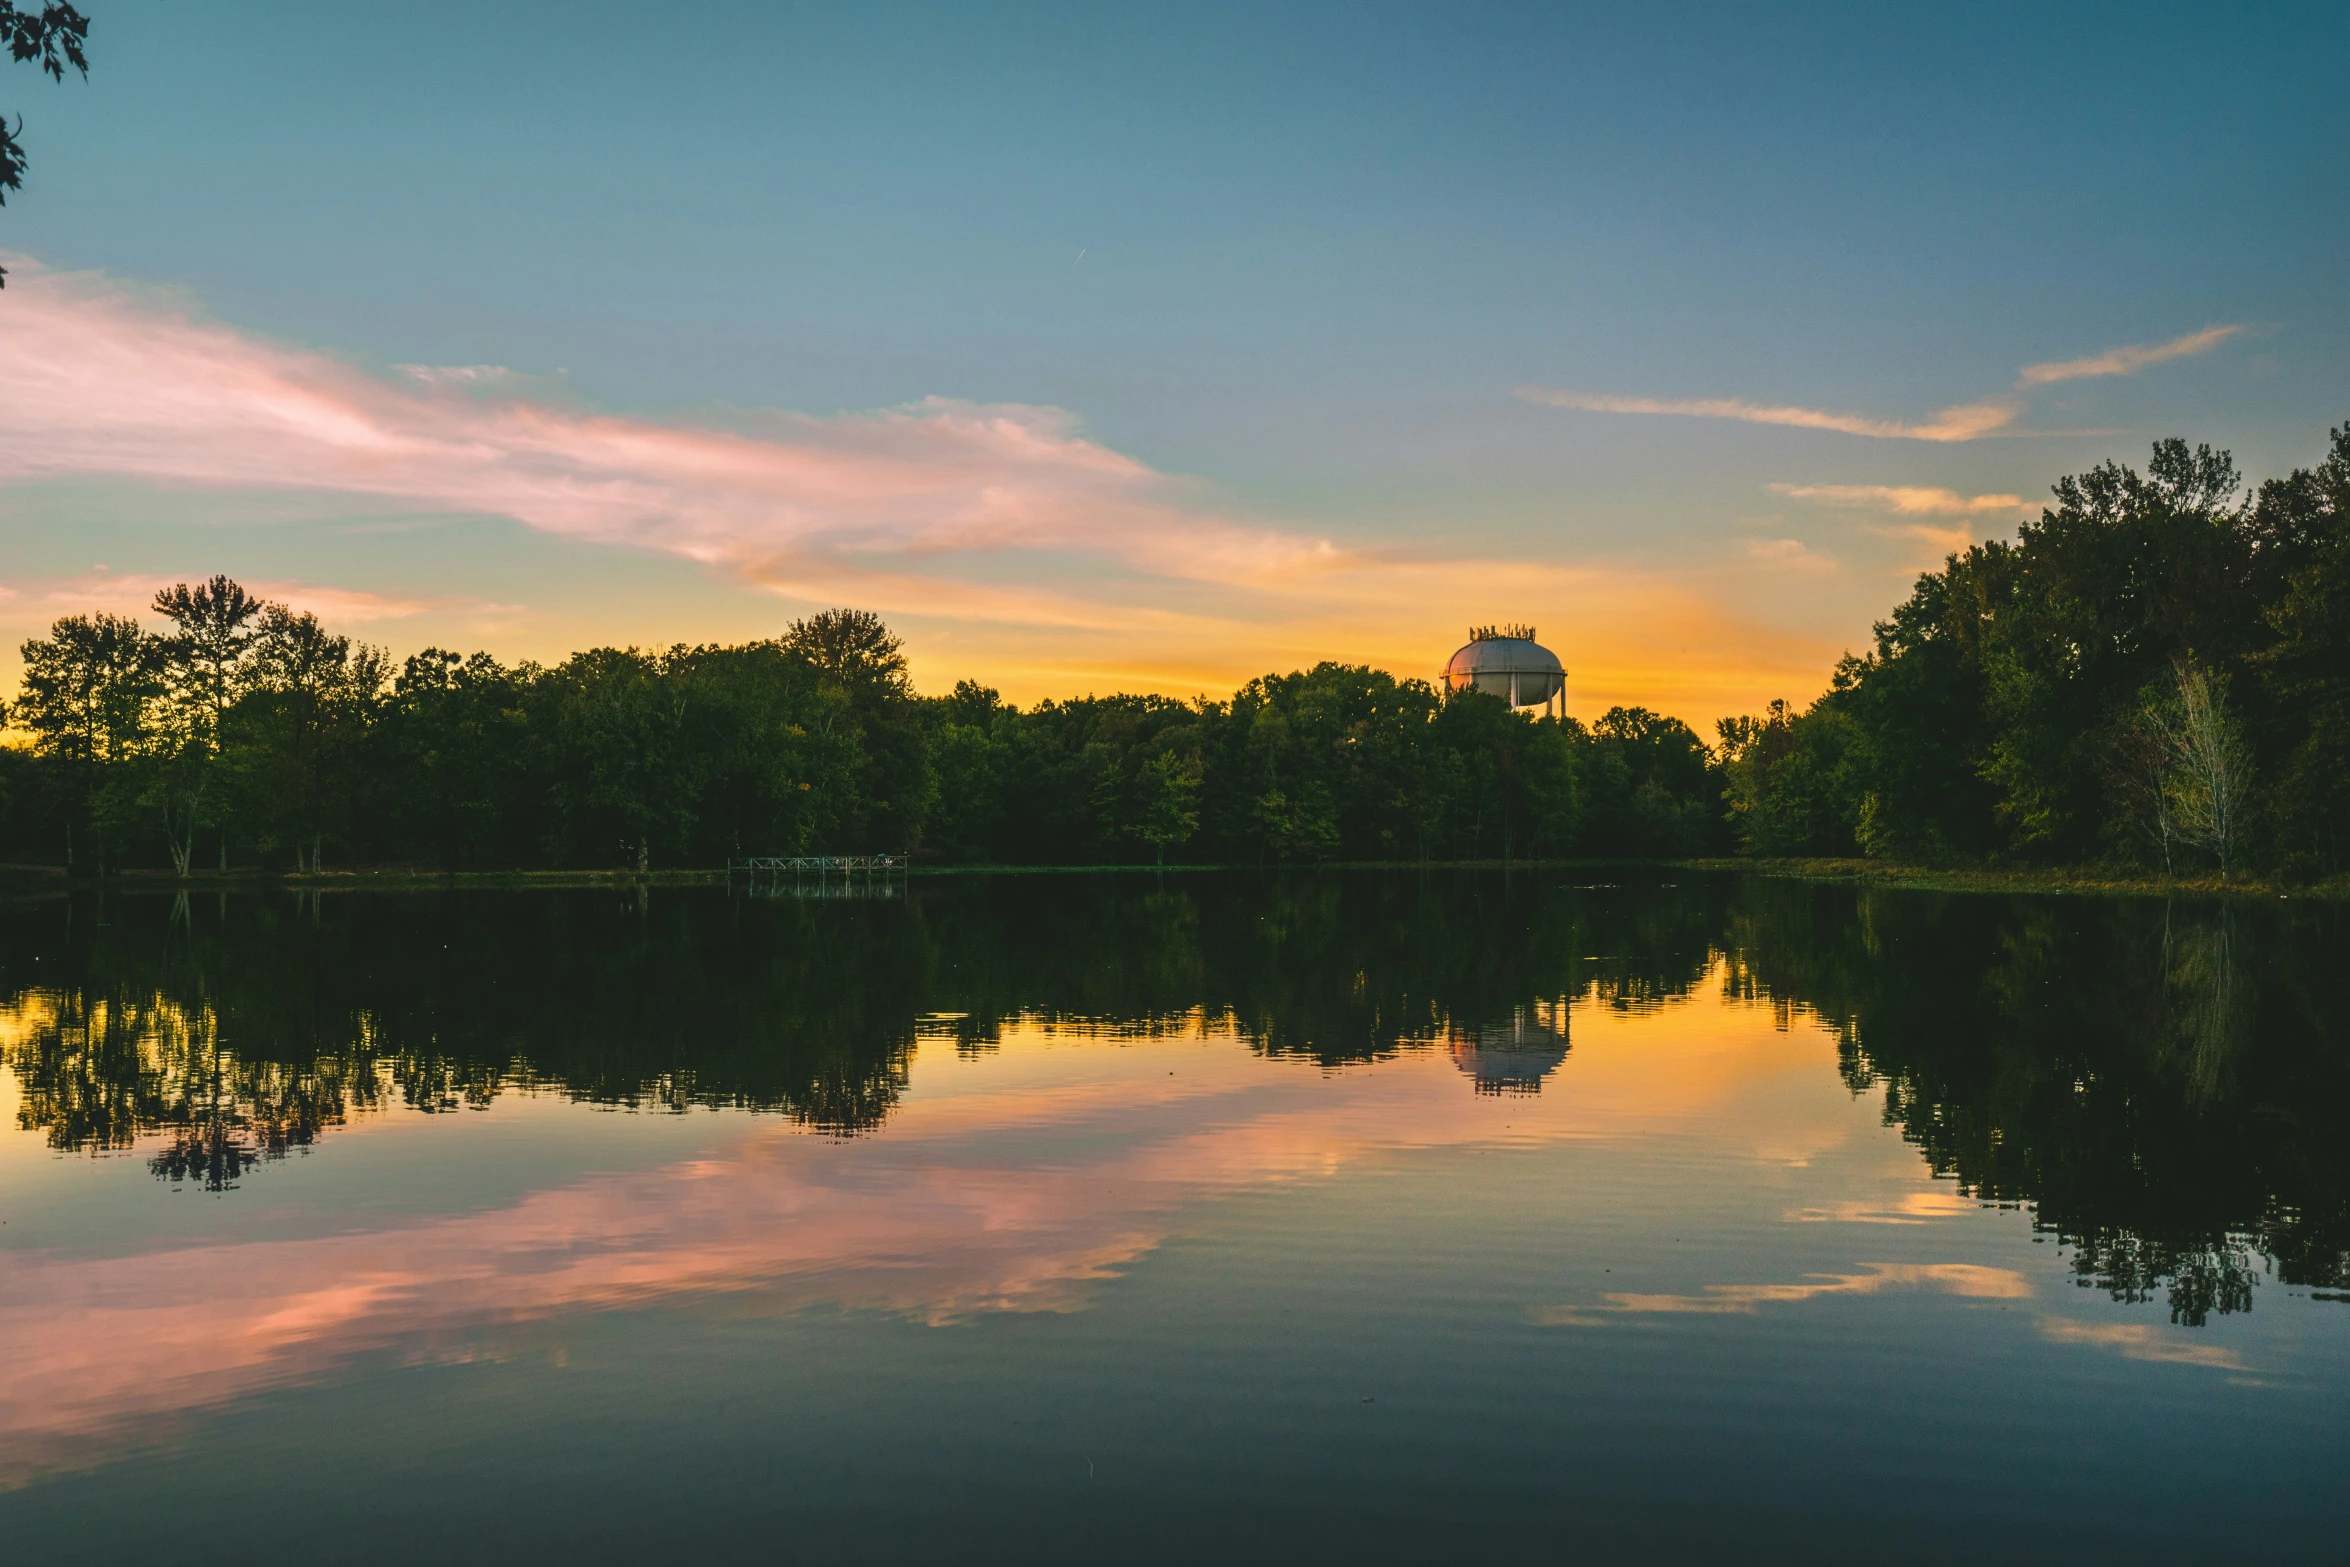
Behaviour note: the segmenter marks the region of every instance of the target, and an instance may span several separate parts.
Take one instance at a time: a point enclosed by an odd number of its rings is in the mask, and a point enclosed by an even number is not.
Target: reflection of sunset
[[[0,1400],[6,1471],[18,1480],[62,1460],[59,1441],[94,1442],[93,1457],[154,1417],[325,1374],[343,1357],[372,1350],[435,1344],[494,1324],[757,1289],[767,1311],[830,1303],[946,1323],[979,1311],[1072,1311],[1219,1195],[1314,1180],[1430,1150],[1641,1140],[1697,1127],[1766,1161],[1783,1158],[1793,1108],[1806,1146],[1835,1144],[1863,1120],[1836,1082],[1816,1033],[1777,1033],[1767,1009],[1695,1003],[1624,1015],[1591,1005],[1573,1009],[1574,1050],[1536,1096],[1481,1097],[1440,1049],[1332,1072],[1258,1056],[1221,1029],[1140,1039],[1028,1023],[1007,1029],[997,1051],[959,1057],[944,1040],[919,1046],[908,1093],[881,1135],[842,1143],[803,1135],[769,1119],[732,1118],[706,1153],[642,1172],[571,1179],[486,1212],[423,1215],[320,1239],[169,1242],[128,1256],[17,1253],[0,1290],[0,1325],[12,1347],[12,1373]],[[504,1101],[495,1124],[587,1113],[546,1098]],[[374,1138],[412,1136],[423,1118],[369,1117]],[[189,1311],[190,1301],[236,1300],[235,1312]]]

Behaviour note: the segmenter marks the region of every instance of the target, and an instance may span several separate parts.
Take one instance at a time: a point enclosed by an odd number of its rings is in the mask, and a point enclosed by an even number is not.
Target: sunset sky
[[[89,81],[0,71],[0,108],[25,117],[26,187],[0,211],[0,685],[14,688],[17,642],[71,611],[137,609],[161,582],[223,570],[401,655],[434,644],[549,660],[586,645],[752,639],[832,603],[878,609],[905,635],[923,691],[975,676],[1019,700],[1126,689],[1190,695],[1330,657],[1431,675],[1473,621],[1529,620],[1568,663],[1572,712],[1638,701],[1693,721],[1811,695],[1923,566],[2030,516],[2054,478],[2174,433],[2231,447],[2254,478],[2312,462],[2350,410],[2350,35],[2338,7],[1806,8],[1267,7],[317,6],[94,0]]]

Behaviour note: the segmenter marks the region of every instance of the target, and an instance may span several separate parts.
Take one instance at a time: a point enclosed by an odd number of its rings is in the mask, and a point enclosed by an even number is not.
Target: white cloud
[[[1719,419],[1834,432],[1869,438],[1954,443],[2013,433],[2023,405],[2011,398],[1993,398],[1943,408],[1924,421],[1889,419],[1859,413],[1757,402],[1741,397],[1671,399],[1585,392],[1532,385],[1518,387],[1514,394],[1525,401],[1581,411]],[[2017,386],[2026,389],[2083,378],[2133,374],[2142,368],[2205,352],[2245,330],[2233,324],[2211,326],[2161,344],[2120,347],[2082,358],[2025,366]]]
[[[1904,439],[1943,443],[1971,441],[2003,432],[2021,411],[2013,402],[1995,400],[1944,408],[1922,423],[1888,420],[1855,413],[1756,403],[1743,398],[1663,399],[1621,396],[1526,386],[1515,391],[1525,401],[1584,411],[1710,418],[1829,431],[1879,439]]]
[[[2143,368],[2208,351],[2245,330],[2240,324],[2213,325],[2160,344],[2118,347],[2088,357],[2029,365],[2021,373],[2019,386],[2032,387],[2086,378],[2129,375]]]

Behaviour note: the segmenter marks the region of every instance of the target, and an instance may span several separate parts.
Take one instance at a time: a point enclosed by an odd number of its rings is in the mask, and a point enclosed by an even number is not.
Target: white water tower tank
[[[1536,641],[1533,626],[1504,625],[1471,628],[1470,641],[1450,657],[1444,677],[1449,691],[1476,689],[1503,697],[1514,708],[1538,706],[1549,708],[1555,699],[1562,714],[1566,672],[1560,660]]]

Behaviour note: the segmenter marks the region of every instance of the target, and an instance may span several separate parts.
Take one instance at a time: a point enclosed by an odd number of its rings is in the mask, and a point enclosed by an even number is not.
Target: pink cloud
[[[7,598],[24,597],[45,612],[59,615],[99,611],[136,616],[146,613],[157,592],[176,583],[200,579],[205,574],[197,570],[179,574],[117,573],[97,569],[77,577],[53,581],[31,590],[6,589]],[[243,585],[255,595],[341,623],[366,623],[406,618],[443,605],[438,601],[395,597],[358,590],[279,579],[247,579]],[[457,607],[473,607],[475,601],[466,601]]]
[[[768,411],[694,425],[596,413],[526,396],[530,384],[491,367],[404,367],[386,377],[209,321],[174,297],[19,261],[0,340],[11,373],[0,384],[0,482],[88,475],[124,476],[166,485],[313,489],[375,495],[435,509],[507,516],[549,533],[658,550],[764,578],[807,558],[1046,548],[1106,557],[1164,576],[1251,580],[1336,558],[1328,541],[1244,526],[1173,504],[1154,470],[1081,435],[1061,409],[929,399],[905,407],[827,417]]]
[[[115,476],[167,489],[372,497],[422,511],[507,517],[549,535],[688,558],[753,588],[806,603],[856,603],[904,623],[922,681],[942,650],[955,659],[942,676],[980,675],[1019,700],[1093,690],[1221,691],[1262,672],[1333,658],[1430,675],[1469,624],[1515,617],[1565,629],[1577,712],[1627,700],[1681,712],[1693,722],[1822,684],[1837,641],[1757,624],[1745,583],[1697,564],[1493,559],[1434,535],[1413,550],[1372,549],[1219,513],[1179,482],[1086,436],[1057,408],[928,399],[901,407],[826,416],[754,410],[666,421],[573,407],[549,383],[491,366],[365,368],[208,320],[182,297],[16,260],[0,328],[0,484]],[[429,592],[381,598],[309,584],[276,584],[279,595],[341,623],[508,614]],[[34,633],[68,601],[93,607],[111,588],[13,578],[4,621],[15,635]],[[701,627],[685,621],[542,631],[581,638],[700,637]],[[534,626],[556,627],[559,606],[534,605]],[[570,647],[539,642],[527,656],[560,658]],[[101,606],[136,610],[151,590]]]
[[[2031,1283],[2015,1270],[1965,1263],[1920,1264],[1866,1263],[1855,1274],[1815,1275],[1804,1282],[1706,1285],[1699,1294],[1608,1293],[1598,1306],[1539,1307],[1531,1316],[1541,1326],[1595,1326],[1608,1314],[1752,1315],[1763,1305],[1791,1304],[1835,1295],[1873,1295],[1896,1289],[1921,1289],[1980,1299],[2029,1299],[2033,1294]]]
[[[1128,1048],[1070,1049],[1116,1030],[1027,1020],[1006,1029],[999,1052],[972,1062],[929,1040],[918,1048],[907,1093],[879,1135],[832,1143],[761,1118],[712,1118],[708,1142],[651,1170],[585,1174],[493,1208],[413,1215],[299,1239],[169,1236],[148,1246],[12,1252],[0,1276],[0,1341],[9,1345],[9,1376],[0,1379],[0,1489],[172,1437],[178,1416],[268,1389],[324,1379],[355,1355],[470,1352],[516,1326],[575,1313],[740,1293],[778,1311],[822,1303],[945,1324],[987,1312],[1070,1312],[1218,1198],[1311,1182],[1422,1151],[1653,1139],[1705,1120],[1760,1161],[1779,1162],[1790,1130],[1821,1145],[1882,1133],[1816,1053],[1791,1053],[1768,1008],[1707,1004],[1711,983],[1654,1013],[1618,1014],[1597,1003],[1571,1009],[1575,1051],[1537,1094],[1504,1100],[1476,1093],[1451,1054],[1433,1047],[1339,1074],[1255,1056],[1222,1018],[1202,1013]],[[418,1136],[423,1118],[395,1113],[357,1116],[318,1151],[322,1159],[354,1140]],[[514,1094],[468,1125],[495,1137],[499,1120],[577,1115],[571,1106]],[[39,1026],[48,1003],[36,994],[0,1011],[0,1039]],[[299,1165],[254,1175],[253,1198],[263,1183],[301,1179]],[[185,1301],[234,1299],[236,1311],[189,1311]]]
[[[1185,1207],[1226,1194],[1319,1177],[1399,1149],[1548,1140],[1573,1109],[1528,1101],[1510,1106],[1511,1128],[1437,1053],[1338,1079],[1262,1063],[1221,1032],[1176,1054],[1096,1051],[1049,1088],[1026,1078],[1017,1059],[992,1061],[982,1084],[902,1105],[883,1136],[834,1144],[767,1121],[735,1121],[717,1146],[649,1171],[590,1176],[496,1207],[311,1238],[173,1242],[149,1251],[82,1256],[16,1252],[0,1282],[0,1330],[9,1335],[11,1374],[0,1382],[0,1488],[137,1444],[160,1417],[323,1376],[351,1355],[440,1342],[567,1314],[756,1290],[774,1310],[823,1302],[943,1324],[984,1312],[1083,1310],[1094,1286],[1160,1245]],[[343,1130],[343,1138],[411,1133],[413,1122],[381,1116]],[[230,1298],[235,1312],[189,1312],[185,1300]],[[577,1112],[520,1101],[504,1115]]]
[[[1985,513],[2028,512],[2038,508],[2016,494],[1996,493],[1968,496],[1944,487],[1772,483],[1770,490],[1795,499],[1816,501],[1834,506],[1886,511],[1902,515],[1974,516]]]
[[[2240,334],[2245,329],[2239,324],[2217,324],[2159,344],[2125,346],[2070,360],[2042,363],[2024,367],[2018,385],[2030,387],[2086,378],[2130,375],[2151,366],[2205,352]]]
[[[1518,388],[1516,395],[1526,401],[1580,411],[1707,418],[1828,431],[1879,439],[1903,439],[1936,442],[1964,442],[2006,432],[2021,410],[2012,402],[1996,400],[1944,408],[1925,421],[1893,420],[1848,412],[1759,403],[1743,398],[1656,399],[1527,386]]]

